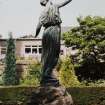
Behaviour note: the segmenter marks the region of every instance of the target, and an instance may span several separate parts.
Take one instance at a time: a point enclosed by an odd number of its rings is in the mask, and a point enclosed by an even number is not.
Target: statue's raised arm
[[[37,37],[41,29],[42,25],[40,22],[37,24],[35,37]]]
[[[73,0],[65,0],[64,2],[57,4],[58,8],[60,8],[66,5],[72,1]]]

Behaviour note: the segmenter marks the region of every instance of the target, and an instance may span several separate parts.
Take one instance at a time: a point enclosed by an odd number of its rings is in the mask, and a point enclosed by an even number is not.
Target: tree
[[[81,76],[81,72],[82,73],[85,73],[84,78],[90,79],[94,79],[105,78],[105,70],[103,70],[103,65],[105,68],[104,62],[105,64],[105,18],[103,17],[96,16],[94,17],[88,16],[84,18],[81,17],[77,18],[79,25],[80,26],[74,27],[68,32],[64,33],[64,37],[63,37],[67,46],[71,46],[76,48],[79,49],[77,56],[76,54],[75,62],[76,60],[75,65],[78,65],[80,68],[79,67],[79,71],[76,71],[79,76]],[[82,71],[80,71],[80,69],[81,67]],[[81,78],[83,77],[79,77]]]
[[[7,49],[5,61],[5,67],[3,79],[4,81],[4,85],[17,85],[18,84],[18,80],[16,68],[16,64],[15,51],[15,45],[13,37],[12,39],[12,34],[10,31],[9,36],[9,38],[7,42]]]

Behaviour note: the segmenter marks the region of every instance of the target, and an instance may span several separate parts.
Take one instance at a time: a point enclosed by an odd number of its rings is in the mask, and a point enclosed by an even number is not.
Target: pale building
[[[33,37],[29,38],[21,38],[15,39],[16,54],[16,57],[25,58],[32,58],[40,60],[41,59],[42,49],[42,39],[32,38]],[[6,54],[6,39],[0,39],[0,59],[4,59]],[[68,48],[65,46],[64,41],[61,41],[61,51],[60,55],[65,56],[66,56],[68,52]]]
[[[28,35],[15,39],[16,53],[16,57],[19,58],[17,57],[24,58],[32,58],[40,60],[41,59],[42,47],[42,39],[38,38],[35,38],[31,35],[26,36]],[[0,60],[5,58],[6,52],[6,45],[7,47],[6,43],[8,41],[6,41],[7,39],[0,38]],[[69,50],[65,45],[63,40],[61,40],[61,51],[60,55],[62,56],[66,56],[68,54]],[[62,27],[61,32],[62,33],[66,32],[70,30],[70,27]]]

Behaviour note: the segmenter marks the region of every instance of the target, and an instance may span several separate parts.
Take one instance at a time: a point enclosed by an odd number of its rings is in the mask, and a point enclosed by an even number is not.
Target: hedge
[[[103,87],[71,87],[73,88],[68,88],[67,91],[72,95],[75,105],[105,105],[105,88]],[[29,97],[32,95],[30,94],[36,90],[36,87],[32,86],[31,87],[29,86],[10,86],[8,87],[0,87],[0,105],[27,105],[25,104],[29,101]]]

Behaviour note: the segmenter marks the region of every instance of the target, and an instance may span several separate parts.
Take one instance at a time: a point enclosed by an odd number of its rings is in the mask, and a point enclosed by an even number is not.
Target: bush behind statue
[[[80,86],[80,82],[78,80],[76,75],[75,74],[74,67],[72,63],[71,58],[68,56],[66,57],[61,61],[60,67],[59,70],[60,68],[59,73],[59,78],[61,85],[66,86],[64,87],[69,87]]]
[[[41,64],[39,62],[35,62],[29,65],[28,66],[28,72],[26,76],[24,77],[26,78],[21,79],[21,85],[30,85],[39,86],[41,78],[42,71],[41,70]]]

